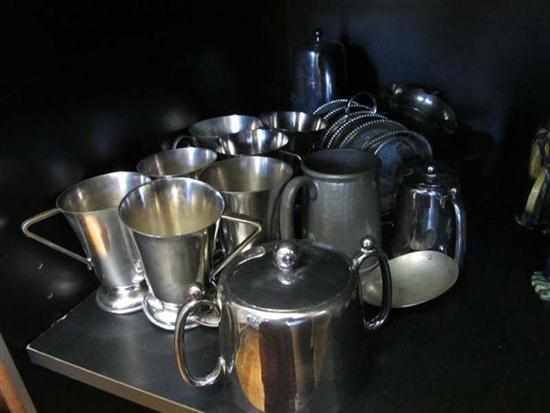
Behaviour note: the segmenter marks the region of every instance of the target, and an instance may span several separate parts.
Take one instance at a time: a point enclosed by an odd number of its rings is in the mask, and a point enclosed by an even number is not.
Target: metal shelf
[[[238,408],[233,406],[225,389],[220,384],[206,389],[196,389],[184,383],[177,372],[172,333],[161,330],[150,323],[141,312],[128,315],[115,315],[100,311],[95,302],[94,293],[66,315],[54,323],[52,327],[26,347],[33,363],[87,384],[150,408],[164,412],[240,412]],[[217,329],[200,328],[191,331],[186,339],[187,354],[192,368],[198,373],[207,372],[214,364],[218,352]]]

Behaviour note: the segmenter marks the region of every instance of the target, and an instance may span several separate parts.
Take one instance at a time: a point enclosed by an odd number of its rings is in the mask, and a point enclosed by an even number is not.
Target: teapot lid
[[[331,301],[351,285],[354,279],[354,273],[350,270],[351,262],[345,255],[327,246],[306,240],[291,240],[266,243],[251,249],[224,270],[221,284],[225,293],[245,304],[266,310],[287,311],[316,307]]]
[[[405,173],[404,182],[407,185],[411,187],[424,187],[448,189],[457,188],[458,180],[454,171],[445,164],[440,162],[431,161],[429,162],[421,163],[411,168]]]

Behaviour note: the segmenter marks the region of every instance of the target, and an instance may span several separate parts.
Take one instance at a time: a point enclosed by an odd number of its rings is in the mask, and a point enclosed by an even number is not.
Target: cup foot
[[[104,311],[115,314],[127,314],[139,311],[142,309],[142,302],[147,291],[144,282],[124,287],[122,287],[109,289],[103,286],[99,287],[96,293],[96,304]]]
[[[150,291],[143,299],[143,310],[146,316],[151,323],[165,330],[174,331],[178,313],[182,306],[177,304],[169,303],[164,302],[156,298]],[[190,316],[184,330],[189,330],[198,326],[197,319],[195,316]]]

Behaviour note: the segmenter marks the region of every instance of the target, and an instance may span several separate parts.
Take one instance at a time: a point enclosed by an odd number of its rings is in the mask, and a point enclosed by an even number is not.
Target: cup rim
[[[268,192],[276,188],[276,184],[268,188],[255,190],[239,191],[232,191],[220,190],[214,187],[210,184],[204,181],[204,174],[211,169],[218,168],[224,163],[236,162],[242,158],[268,159],[270,161],[277,163],[283,164],[289,173],[288,179],[287,179],[277,185],[283,185],[290,180],[293,176],[294,171],[291,165],[284,161],[267,156],[253,155],[244,155],[242,156],[237,156],[217,162],[204,169],[199,176],[199,180],[210,186],[222,194],[255,194],[263,192]]]
[[[365,174],[373,170],[377,170],[379,167],[379,160],[373,155],[367,152],[352,148],[344,148],[342,149],[330,149],[318,151],[311,154],[302,161],[302,169],[308,176],[326,180],[349,180]],[[367,162],[373,164],[363,170],[355,172],[338,174],[332,173],[325,173],[307,166],[307,161],[313,157],[318,156],[324,153],[345,153],[343,152],[352,153],[362,153],[366,158],[370,158]]]
[[[78,215],[82,215],[94,213],[101,213],[119,209],[120,202],[116,205],[111,207],[91,209],[84,211],[75,211],[62,207],[62,199],[66,197],[79,186],[97,180],[99,181],[108,177],[124,175],[125,176],[131,176],[140,177],[146,181],[137,186],[141,186],[150,182],[151,182],[151,178],[148,176],[138,172],[132,171],[114,171],[87,178],[71,185],[61,192],[57,197],[55,203],[57,208],[65,214]],[[126,197],[127,193],[121,198],[123,199]],[[137,187],[133,187],[129,192],[130,192]]]
[[[207,183],[194,179],[186,177],[165,177],[156,180],[152,180],[136,187],[127,194],[121,201],[118,207],[118,214],[120,219],[127,228],[134,233],[150,238],[159,239],[172,239],[186,237],[200,232],[212,225],[216,224],[223,215],[225,210],[225,202],[223,197],[220,192]],[[180,234],[168,235],[160,235],[157,233],[152,233],[139,230],[129,223],[127,221],[122,213],[123,205],[130,196],[141,188],[148,185],[151,186],[160,185],[168,181],[177,182],[179,181],[190,182],[191,184],[205,187],[213,192],[220,203],[220,209],[215,220],[194,231]]]
[[[162,178],[177,177],[186,177],[187,175],[195,173],[200,170],[208,167],[217,160],[218,154],[214,151],[210,149],[206,148],[187,146],[188,147],[174,148],[161,151],[151,154],[144,158],[140,160],[136,166],[137,172],[148,177],[156,179]],[[145,162],[146,162],[155,157],[160,156],[164,154],[180,152],[189,152],[192,151],[198,151],[209,152],[213,155],[213,159],[209,162],[204,165],[188,171],[171,174],[151,174],[147,172],[143,166]]]

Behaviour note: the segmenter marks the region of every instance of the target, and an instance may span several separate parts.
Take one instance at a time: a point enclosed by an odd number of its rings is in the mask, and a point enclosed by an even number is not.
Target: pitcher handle
[[[358,273],[361,266],[367,258],[373,256],[377,257],[380,265],[382,278],[382,300],[380,312],[369,320],[364,320],[364,325],[367,330],[375,330],[382,326],[388,319],[392,305],[392,287],[391,272],[387,257],[385,253],[377,247],[374,240],[367,236],[361,240],[361,250],[352,258],[352,270]],[[359,282],[359,290],[360,296],[362,291],[361,282]]]
[[[279,149],[277,152],[296,161],[301,165],[303,163],[303,159],[300,155],[283,149]]]
[[[455,242],[455,249],[454,258],[460,270],[462,268],[465,254],[466,250],[466,213],[461,198],[458,194],[457,189],[451,189],[451,197],[454,211],[455,215],[456,229]]]
[[[238,223],[241,223],[253,226],[254,228],[253,232],[242,241],[235,249],[235,250],[228,255],[212,272],[210,276],[210,282],[215,285],[217,284],[217,276],[236,256],[262,233],[263,228],[260,222],[250,219],[246,217],[234,215],[228,215],[224,214],[221,218],[222,220],[226,220]]]
[[[177,137],[176,137],[172,145],[172,149],[177,149],[182,141],[187,140],[190,147],[191,146],[198,146],[196,139],[192,136],[188,135],[181,135]]]
[[[215,309],[220,310],[213,301],[202,299],[190,299],[181,309],[178,314],[175,327],[175,334],[174,338],[177,367],[180,374],[185,382],[195,387],[203,387],[215,384],[225,372],[225,362],[222,356],[218,356],[216,364],[212,371],[204,376],[195,376],[190,372],[185,355],[185,328],[188,317],[194,313],[202,307],[206,307],[207,311]]]
[[[55,208],[45,211],[25,220],[21,225],[21,229],[24,235],[48,247],[66,255],[86,265],[91,270],[92,268],[91,259],[84,257],[69,250],[32,232],[30,230],[31,226],[47,219],[62,212],[61,208]]]
[[[281,198],[280,221],[280,232],[281,240],[285,240],[294,239],[296,236],[294,226],[294,207],[299,189],[306,187],[311,191],[310,195],[314,198],[317,189],[312,179],[307,176],[298,176],[289,181],[282,193]]]

